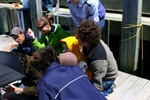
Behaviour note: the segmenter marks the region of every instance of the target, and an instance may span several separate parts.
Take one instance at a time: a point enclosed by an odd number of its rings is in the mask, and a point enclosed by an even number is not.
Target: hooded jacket
[[[12,51],[17,52],[24,53],[22,54],[32,55],[32,54],[35,50],[34,45],[33,47],[32,40],[33,40],[31,36],[30,37],[26,31],[24,33],[25,37],[25,41],[23,43],[18,45],[17,49],[13,49]]]
[[[42,34],[40,40],[38,41],[37,37],[33,42],[34,47],[37,49],[45,47],[47,45],[49,45],[53,47],[57,54],[58,56],[63,50],[63,45],[60,41],[61,39],[66,37],[69,36],[69,33],[63,29],[61,27],[59,24],[52,24],[53,31],[49,31],[51,32],[47,34]]]
[[[82,50],[81,48],[78,44],[78,41],[75,36],[70,36],[65,38],[60,40],[62,43],[66,43],[68,50],[69,51],[75,54],[79,62],[80,61],[85,61],[85,58],[83,52],[82,54]]]

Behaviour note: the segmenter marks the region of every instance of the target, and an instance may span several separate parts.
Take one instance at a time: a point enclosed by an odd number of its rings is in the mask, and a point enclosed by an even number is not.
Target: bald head
[[[76,54],[74,54],[70,52],[67,52],[60,54],[59,59],[61,65],[77,65],[77,59],[75,55]]]

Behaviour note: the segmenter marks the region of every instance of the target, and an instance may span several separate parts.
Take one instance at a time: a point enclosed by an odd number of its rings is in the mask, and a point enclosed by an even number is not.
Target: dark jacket
[[[19,44],[17,48],[18,49],[13,49],[12,51],[18,52],[29,55],[33,55],[32,54],[35,50],[35,49],[32,43],[33,40],[31,36],[30,37],[26,31],[24,32],[25,38],[25,42],[24,40],[23,44]]]
[[[23,91],[23,95],[24,94],[28,96],[34,96],[32,97],[37,96],[37,93],[36,86],[38,82],[41,77],[42,73],[41,73],[38,71],[33,67],[31,65],[29,56],[27,56],[27,62],[24,66],[24,72],[26,77],[22,79],[22,83],[26,86],[25,87]]]
[[[92,85],[85,74],[82,70],[82,69],[77,66],[62,66],[59,64],[55,62],[48,67],[48,68],[43,76],[40,80],[37,87],[38,92],[39,100],[106,100],[104,96]]]

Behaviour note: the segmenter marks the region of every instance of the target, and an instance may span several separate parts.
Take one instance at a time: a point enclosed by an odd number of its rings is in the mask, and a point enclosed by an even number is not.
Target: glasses
[[[36,27],[40,30],[41,30],[47,25],[44,25],[40,27]]]

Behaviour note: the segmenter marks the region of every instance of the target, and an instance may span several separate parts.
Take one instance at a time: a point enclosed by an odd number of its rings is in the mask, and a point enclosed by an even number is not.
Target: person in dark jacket
[[[30,57],[32,57],[21,53],[12,52],[15,53],[17,55],[19,55],[21,64],[26,77],[22,79],[21,78],[21,83],[17,84],[9,84],[7,89],[6,87],[6,94],[4,96],[6,100],[38,100],[37,97],[37,92],[36,87],[39,80],[41,78],[42,72],[37,71],[34,67],[31,66]]]
[[[85,54],[86,58],[86,60],[88,67],[91,71],[91,76],[92,74],[91,81],[97,89],[99,89],[103,94],[103,95],[107,96],[109,94],[113,92],[112,87],[116,78],[117,78],[118,70],[117,62],[116,61],[111,50],[110,49],[101,39],[101,30],[98,25],[94,21],[90,20],[85,20],[77,27],[75,32],[77,33],[76,36],[77,40],[78,38],[79,45],[83,47],[83,53]]]
[[[18,45],[19,44],[17,48],[13,49],[12,51],[18,52],[29,55],[31,56],[32,54],[35,50],[34,45],[33,47],[32,40],[33,40],[31,36],[27,34],[29,33],[27,31],[23,31],[20,27],[15,27],[11,30],[11,34],[10,34],[14,39],[17,43],[18,41]]]
[[[37,86],[37,88],[39,100],[106,100],[106,98],[92,85],[83,71],[80,67],[76,66],[77,64],[77,60],[76,56],[72,53],[71,52],[61,53],[59,59],[60,59],[60,63],[56,62],[58,61],[56,56],[55,52],[52,47],[48,46],[42,49],[38,49],[33,55],[32,61],[33,65],[37,66],[36,68],[39,70],[43,70],[44,72],[44,73]]]

